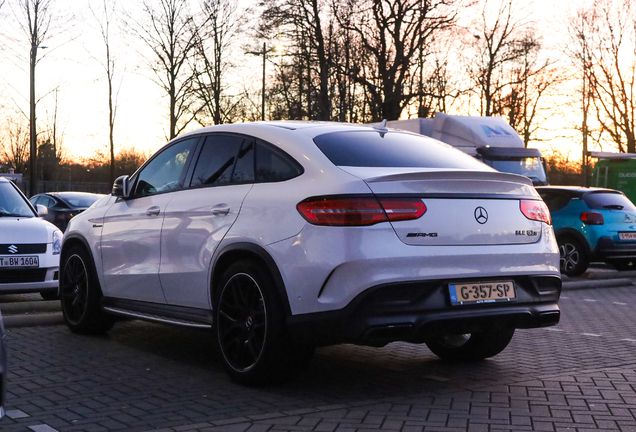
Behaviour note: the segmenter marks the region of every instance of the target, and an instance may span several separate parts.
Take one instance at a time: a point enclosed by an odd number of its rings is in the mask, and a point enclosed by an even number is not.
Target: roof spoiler
[[[467,171],[458,170],[456,171],[438,171],[416,172],[397,174],[393,174],[366,179],[367,182],[409,181],[426,180],[469,180],[498,181],[519,183],[531,186],[533,185],[532,181],[527,177],[515,174],[492,171]]]

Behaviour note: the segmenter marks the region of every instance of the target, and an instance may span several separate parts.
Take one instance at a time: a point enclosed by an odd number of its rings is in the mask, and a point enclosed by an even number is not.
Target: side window
[[[215,185],[226,185],[230,183],[236,160],[242,144],[245,139],[241,137],[228,135],[212,135],[207,137],[197,162],[191,184],[192,187]]]
[[[199,138],[195,137],[180,142],[171,146],[163,151],[158,155],[147,165],[143,169],[138,176],[135,189],[133,196],[139,197],[172,191],[178,188],[181,177],[185,168],[188,157],[194,149]]]
[[[301,174],[300,169],[291,162],[287,160],[288,158],[276,152],[267,146],[259,143],[256,148],[256,182],[274,182],[288,180]]]
[[[232,183],[238,184],[245,183],[254,183],[254,162],[255,144],[253,139],[245,139],[241,147],[232,177]]]
[[[47,207],[47,208],[51,208],[55,206],[57,203],[55,200],[55,199],[49,197],[43,196],[40,201],[39,203]]]
[[[569,203],[570,199],[567,195],[559,193],[548,193],[542,192],[540,195],[548,207],[551,212],[557,211],[563,208]]]

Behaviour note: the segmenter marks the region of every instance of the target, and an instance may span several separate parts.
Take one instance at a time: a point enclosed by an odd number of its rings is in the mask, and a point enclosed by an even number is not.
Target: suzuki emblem
[[[480,224],[485,224],[488,220],[488,214],[485,208],[484,208],[480,206],[476,208],[474,214],[476,221]]]
[[[12,245],[8,247],[9,252],[10,252],[14,254],[18,252],[18,250],[17,246],[13,245]]]

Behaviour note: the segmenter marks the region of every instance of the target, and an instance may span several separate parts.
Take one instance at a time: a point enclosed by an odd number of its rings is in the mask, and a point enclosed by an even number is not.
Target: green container
[[[601,187],[619,190],[623,192],[632,202],[636,203],[636,159],[631,158],[627,159],[601,159],[597,161],[592,171],[591,185],[597,187]]]

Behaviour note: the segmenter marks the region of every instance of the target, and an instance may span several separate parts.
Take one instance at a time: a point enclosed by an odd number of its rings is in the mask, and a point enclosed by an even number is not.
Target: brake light
[[[380,202],[386,213],[390,221],[397,221],[417,219],[423,215],[426,211],[426,207],[421,199],[413,198],[380,198]]]
[[[427,210],[421,199],[413,198],[378,198],[370,196],[368,197],[344,197],[322,198],[308,198],[297,205],[298,212],[310,223],[316,225],[339,226],[366,226],[388,221],[398,221],[420,218]]]
[[[585,212],[581,213],[580,218],[582,222],[588,225],[603,225],[604,223],[604,219],[602,214],[597,212],[589,211],[591,212]]]
[[[537,200],[520,200],[520,207],[521,211],[524,215],[528,219],[546,223],[546,224],[551,225],[551,216],[549,210],[547,206],[543,201]]]

